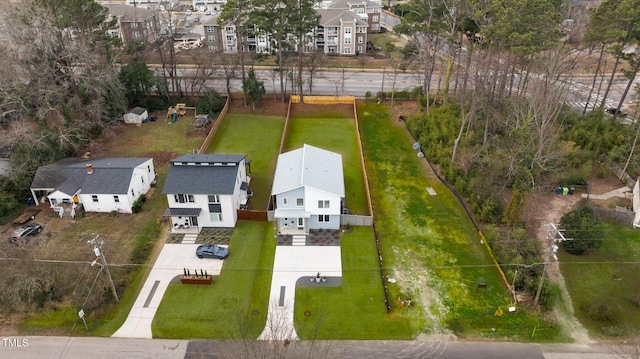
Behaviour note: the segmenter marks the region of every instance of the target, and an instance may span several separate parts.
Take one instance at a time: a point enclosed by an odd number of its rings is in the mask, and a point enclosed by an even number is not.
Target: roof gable
[[[272,196],[301,187],[308,187],[334,194],[344,197],[345,193],[342,163],[342,157],[340,154],[309,145],[305,144],[302,148],[288,152],[279,155],[272,190]]]

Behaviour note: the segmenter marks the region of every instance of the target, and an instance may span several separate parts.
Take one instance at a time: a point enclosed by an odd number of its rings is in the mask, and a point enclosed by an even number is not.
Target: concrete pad
[[[185,244],[165,243],[130,312],[124,324],[114,333],[112,337],[135,338],[152,338],[151,324],[165,292],[171,280],[175,277],[183,274],[185,268],[192,271],[203,269],[210,275],[219,275],[224,261],[216,259],[199,259],[195,253],[198,244]]]
[[[319,271],[321,276],[334,277],[342,277],[341,256],[341,248],[337,246],[278,246],[276,249],[270,294],[269,311],[265,328],[258,338],[262,340],[298,339],[293,323],[293,318],[295,290],[296,281],[301,277],[315,277]]]

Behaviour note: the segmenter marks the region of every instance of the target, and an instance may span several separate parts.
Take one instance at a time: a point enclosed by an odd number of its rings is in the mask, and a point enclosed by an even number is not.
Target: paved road
[[[613,359],[636,358],[633,347],[615,347],[596,344],[588,345],[546,345],[492,342],[426,341],[413,341],[293,341],[286,348],[290,358],[308,357],[310,346],[313,345],[311,358],[340,359],[419,359],[452,359],[457,358],[492,359]],[[281,354],[286,349],[278,342],[261,341],[253,342],[235,342],[211,340],[180,340],[64,337],[2,337],[0,343],[0,358],[17,359],[29,359],[50,358],[67,359],[156,358],[179,359],[220,358],[231,358],[246,357],[244,349],[252,349],[251,353],[267,357],[273,357],[276,350]],[[274,348],[274,343],[280,346]]]

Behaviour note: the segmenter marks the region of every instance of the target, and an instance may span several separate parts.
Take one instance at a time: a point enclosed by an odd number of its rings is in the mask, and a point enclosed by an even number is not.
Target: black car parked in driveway
[[[16,230],[13,233],[10,240],[11,243],[24,243],[27,239],[24,237],[37,234],[41,232],[43,228],[41,224],[37,223],[32,223],[20,227]]]
[[[229,253],[228,249],[217,245],[211,244],[205,244],[199,246],[196,251],[197,258],[211,258],[224,259],[228,257]]]

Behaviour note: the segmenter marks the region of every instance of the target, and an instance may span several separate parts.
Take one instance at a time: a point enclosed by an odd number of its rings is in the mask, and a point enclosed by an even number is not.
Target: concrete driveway
[[[190,270],[205,270],[210,275],[219,275],[224,261],[216,259],[200,259],[194,254],[199,244],[175,244],[165,243],[162,250],[153,267],[128,316],[124,324],[114,333],[112,337],[131,338],[152,338],[151,323],[170,281],[175,277],[183,274],[184,267]]]
[[[294,302],[296,283],[299,278],[308,281],[310,277],[315,277],[319,271],[321,276],[342,278],[341,255],[341,246],[277,246],[275,255],[266,327],[258,338],[262,340],[273,340],[298,339],[293,323]],[[318,286],[330,284],[317,283]]]

